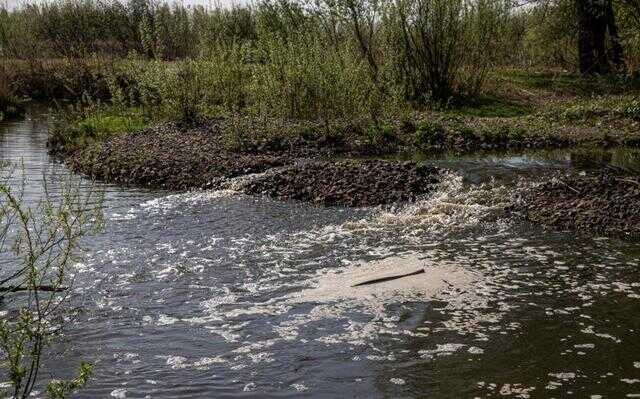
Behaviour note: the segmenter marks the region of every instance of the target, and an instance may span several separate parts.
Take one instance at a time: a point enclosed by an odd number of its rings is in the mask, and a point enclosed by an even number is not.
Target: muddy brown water
[[[508,219],[500,210],[518,185],[533,184],[547,173],[574,168],[600,167],[603,162],[631,168],[638,158],[636,152],[618,150],[594,156],[561,151],[442,158],[428,161],[451,170],[436,193],[412,205],[377,209],[318,208],[304,204],[244,196],[230,190],[177,193],[99,185],[105,192],[106,230],[85,242],[85,259],[75,266],[76,278],[68,322],[46,361],[43,375],[70,376],[80,360],[94,363],[94,375],[88,386],[73,397],[157,398],[298,397],[340,398],[344,397],[461,398],[486,397],[611,398],[640,397],[640,246],[634,242],[548,231]],[[46,154],[47,115],[32,112],[25,121],[0,124],[0,160],[23,163],[28,181],[24,198],[33,202],[42,195],[40,180],[44,174],[54,190],[69,175],[67,169]],[[365,277],[425,268],[423,274],[365,287],[350,287]]]

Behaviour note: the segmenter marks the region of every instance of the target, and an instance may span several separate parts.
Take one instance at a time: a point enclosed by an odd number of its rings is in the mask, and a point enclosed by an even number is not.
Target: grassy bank
[[[176,129],[188,130],[197,125],[215,127],[220,147],[229,152],[263,153],[283,151],[303,153],[350,153],[356,155],[384,155],[410,151],[434,152],[443,151],[469,152],[498,149],[554,148],[580,145],[611,146],[640,146],[640,102],[634,81],[602,79],[586,82],[581,77],[560,72],[555,74],[517,70],[500,70],[490,77],[484,94],[462,106],[438,107],[409,107],[372,118],[366,114],[335,117],[323,119],[285,118],[258,110],[250,103],[234,111],[211,104],[193,105],[189,100],[178,97],[165,101],[136,103],[127,107],[124,101],[113,103],[96,103],[68,108],[60,117],[51,137],[52,148],[62,152],[69,153],[100,142],[114,135],[139,130],[153,124],[177,120]],[[162,66],[169,69],[178,67],[174,62]],[[150,86],[147,91],[156,92]]]

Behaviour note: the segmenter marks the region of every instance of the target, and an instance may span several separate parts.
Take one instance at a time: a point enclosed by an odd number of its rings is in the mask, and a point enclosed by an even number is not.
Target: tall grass
[[[11,70],[6,65],[2,64],[0,67],[0,121],[1,121],[7,118],[13,118],[22,115],[24,111],[23,102],[15,93],[11,83],[14,79],[14,76]]]

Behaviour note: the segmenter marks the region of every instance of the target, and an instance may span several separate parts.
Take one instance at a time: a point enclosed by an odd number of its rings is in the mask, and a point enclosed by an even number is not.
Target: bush
[[[397,140],[397,136],[395,135],[393,127],[388,125],[376,126],[378,125],[371,125],[366,131],[367,138],[370,143],[375,144],[386,144],[391,143]]]
[[[432,122],[421,122],[417,127],[415,135],[416,143],[418,147],[426,148],[435,146],[439,146],[443,145],[446,139],[446,134],[444,128],[440,124]]]
[[[15,95],[10,83],[15,78],[4,65],[0,69],[0,120],[14,118],[20,116],[24,113],[23,101]]]
[[[439,104],[446,104],[454,97],[478,94],[485,80],[487,70],[493,60],[495,50],[491,40],[499,35],[500,21],[506,14],[508,10],[507,4],[499,1],[485,1],[467,2],[463,0],[406,0],[398,3],[394,11],[401,30],[402,52],[400,68],[407,95],[412,99],[422,102],[434,101]]]
[[[366,67],[356,60],[344,49],[329,50],[319,41],[310,37],[286,43],[274,38],[268,41],[262,50],[266,62],[256,68],[255,75],[251,85],[252,101],[257,111],[262,114],[274,114],[284,118],[325,120],[350,116],[359,118],[367,114],[367,105],[370,101],[375,89],[370,80]]]
[[[101,196],[94,193],[84,194],[80,192],[81,182],[67,182],[54,196],[47,190],[47,182],[43,182],[44,198],[29,206],[22,199],[23,190],[10,182],[20,181],[20,176],[14,176],[12,166],[0,168],[0,257],[3,261],[0,271],[0,297],[6,310],[0,320],[0,356],[2,360],[3,376],[10,383],[0,388],[0,397],[26,398],[37,395],[33,391],[37,384],[46,384],[51,397],[61,398],[84,385],[90,376],[92,368],[86,364],[81,365],[77,378],[65,381],[52,379],[58,370],[40,370],[43,356],[66,316],[63,309],[69,298],[68,291],[73,279],[73,264],[78,258],[82,237],[102,227]],[[14,298],[21,295],[25,298]]]

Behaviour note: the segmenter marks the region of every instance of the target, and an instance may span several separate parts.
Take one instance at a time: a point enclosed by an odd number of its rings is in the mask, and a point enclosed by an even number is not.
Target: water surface
[[[634,242],[554,232],[510,220],[500,211],[519,185],[534,184],[544,173],[594,166],[595,160],[579,164],[570,152],[510,154],[430,160],[452,170],[434,195],[409,206],[380,209],[318,208],[303,204],[245,196],[231,191],[206,191],[178,193],[98,185],[105,193],[106,231],[85,241],[85,259],[78,265],[68,325],[45,366],[57,375],[70,376],[81,360],[94,363],[94,378],[76,397],[157,398],[381,397],[432,398],[501,397],[611,398],[640,397],[640,247]],[[22,161],[27,175],[26,200],[35,201],[41,194],[39,180],[45,175],[54,187],[67,177],[67,169],[46,155],[46,115],[31,114],[25,121],[0,124],[0,160]],[[425,267],[424,280],[361,290],[350,286],[363,271],[395,267]],[[602,158],[609,159],[635,158],[633,153]]]

